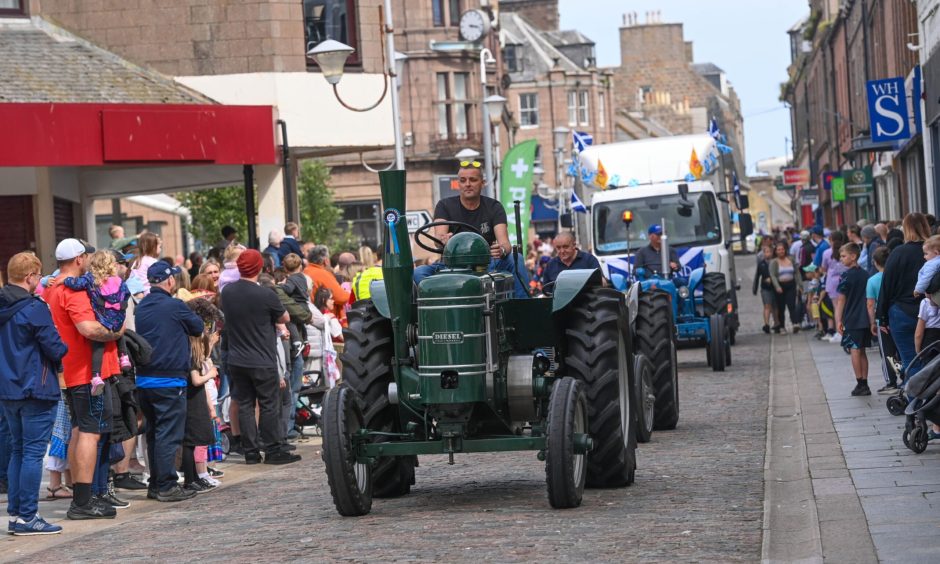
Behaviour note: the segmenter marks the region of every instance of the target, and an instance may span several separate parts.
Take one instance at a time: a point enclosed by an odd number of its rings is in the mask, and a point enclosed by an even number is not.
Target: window
[[[343,210],[343,216],[336,224],[341,233],[347,234],[347,239],[354,239],[369,245],[374,248],[380,243],[379,212],[380,206],[378,201],[368,201],[364,202],[337,202],[337,206]]]
[[[583,125],[589,125],[589,109],[588,98],[589,92],[586,90],[572,91],[567,92],[568,118],[568,123],[570,126]]]
[[[519,109],[520,123],[522,127],[535,127],[539,125],[538,96],[536,93],[519,94]]]
[[[508,72],[519,72],[523,69],[519,57],[519,46],[515,45],[506,45],[503,52],[503,58]]]
[[[26,8],[27,0],[0,0],[0,16],[11,16],[26,15]]]
[[[458,26],[461,14],[460,9],[460,0],[431,0],[432,8],[433,25],[437,27],[445,26],[445,21],[450,26]]]
[[[578,92],[578,117],[580,125],[589,125],[589,92],[586,90],[582,90]]]
[[[469,73],[437,73],[438,137],[442,139],[464,139],[468,137],[470,118],[469,119],[470,105],[467,100],[468,96]]]
[[[603,93],[599,93],[598,102],[598,125],[600,128],[604,128],[606,124],[606,95]]]
[[[357,50],[349,56],[346,64],[357,65],[361,63],[358,40],[355,0],[303,0],[304,27],[306,50],[307,51],[329,38],[351,46]],[[317,65],[311,57],[307,57],[307,66]],[[8,0],[0,0],[1,3]]]

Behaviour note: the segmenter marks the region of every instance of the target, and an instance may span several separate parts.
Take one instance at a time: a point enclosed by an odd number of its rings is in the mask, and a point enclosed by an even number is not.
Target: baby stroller
[[[882,372],[886,385],[892,380],[903,384],[905,377],[902,370],[902,364],[892,337],[890,334],[885,334],[881,331],[879,326],[877,333],[879,350],[881,359]],[[903,385],[900,385],[897,394],[890,396],[886,401],[886,406],[888,410],[892,415],[899,416],[903,414],[907,404],[907,398],[903,390]]]
[[[322,432],[320,424],[320,419],[323,397],[329,388],[324,381],[321,370],[311,370],[303,372],[303,383],[299,391],[296,408],[294,429],[300,434],[301,438],[306,438],[305,428],[313,426],[315,436],[321,436]]]
[[[904,433],[902,437],[904,444],[915,453],[922,453],[926,449],[929,438],[929,432],[928,421],[934,423],[940,423],[940,355],[935,354],[940,350],[940,340],[926,347],[916,356],[911,365],[932,353],[936,355],[921,370],[909,378],[904,388],[905,393],[912,399],[905,409],[906,420]]]

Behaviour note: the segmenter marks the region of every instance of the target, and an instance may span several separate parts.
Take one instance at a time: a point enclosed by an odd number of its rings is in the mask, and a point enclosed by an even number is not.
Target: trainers
[[[792,326],[792,333],[799,333],[801,329],[800,325],[796,325]]]
[[[14,526],[13,535],[18,536],[48,535],[61,533],[62,527],[58,525],[54,525],[47,522],[37,514],[27,522],[19,518]]]
[[[116,509],[129,507],[130,502],[125,501],[118,498],[112,492],[108,492],[108,493],[97,496],[97,499],[102,503],[108,504]]]
[[[851,393],[852,396],[871,396],[871,391],[868,385],[857,384],[855,388]]]
[[[158,491],[153,489],[150,489],[148,486],[147,492],[147,496],[146,494],[147,499],[157,500],[158,496]]]
[[[212,467],[208,467],[207,470],[210,476],[214,477],[212,478],[217,478],[224,477],[224,471],[216,469],[217,468]]]
[[[245,463],[249,465],[254,464],[258,464],[262,462],[262,458],[260,454],[256,452],[257,453],[245,453]]]
[[[127,490],[145,490],[149,486],[128,472],[120,473],[114,475],[113,487],[118,489]]]
[[[9,516],[8,530],[7,532],[12,535],[14,532],[15,526],[18,520],[18,517],[14,516]]]
[[[266,464],[279,465],[292,463],[300,461],[302,457],[300,455],[291,453],[291,452],[282,451],[270,455],[265,458],[264,463]]]
[[[877,393],[882,394],[889,394],[897,392],[898,388],[896,384],[890,384],[890,383],[877,390]]]
[[[216,479],[211,476],[206,476],[208,477],[203,478],[203,480],[216,487],[221,486],[222,482]]]
[[[765,325],[767,324],[763,325],[762,330],[765,334],[769,334],[770,333],[770,329],[769,325]]]
[[[829,337],[828,340],[831,343],[837,343],[835,344],[841,343],[842,337],[842,335],[838,333],[835,333]]]
[[[98,396],[102,394],[104,390],[105,383],[99,374],[94,374],[91,380],[91,396]]]
[[[76,505],[73,500],[67,512],[67,518],[74,520],[105,519],[113,519],[116,515],[116,511],[113,506],[100,502],[94,497],[87,505],[83,506]]]
[[[164,492],[162,491],[157,494],[157,500],[161,502],[176,502],[190,499],[197,494],[193,491],[184,489],[177,485]]]
[[[205,493],[213,490],[217,487],[204,479],[201,478],[185,486],[185,488],[194,492],[197,494]]]

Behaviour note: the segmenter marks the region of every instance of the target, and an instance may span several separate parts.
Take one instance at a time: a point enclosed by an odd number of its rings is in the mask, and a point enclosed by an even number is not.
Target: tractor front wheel
[[[546,478],[549,501],[552,507],[559,509],[576,507],[581,504],[587,471],[586,455],[574,453],[576,435],[585,435],[588,431],[588,411],[582,383],[567,376],[558,381],[552,389],[548,410],[546,440]]]
[[[726,332],[725,317],[720,314],[714,314],[709,317],[710,338],[708,345],[708,352],[707,356],[712,370],[716,372],[724,372],[727,362],[727,337]]]
[[[380,314],[371,300],[358,301],[348,313],[349,325],[344,331],[345,347],[341,357],[343,368],[343,381],[359,394],[363,402],[364,426],[370,430],[384,432],[400,432],[400,422],[398,408],[389,402],[388,389],[394,378],[392,371],[393,337],[391,322]],[[415,479],[416,456],[384,456],[378,458],[373,468],[374,494],[377,498],[394,497],[408,494]],[[380,437],[376,441],[387,440]]]
[[[328,392],[324,398],[322,414],[323,428],[322,459],[325,465],[329,485],[334,504],[339,514],[345,516],[360,516],[370,513],[372,501],[372,473],[370,465],[357,462],[355,451],[352,444],[352,436],[363,427],[363,415],[353,391],[343,383]]]
[[[634,408],[637,415],[637,442],[642,443],[648,443],[651,439],[654,426],[655,406],[656,397],[653,385],[653,368],[648,358],[642,354],[636,354],[634,362],[634,396],[635,404]]]
[[[656,396],[654,414],[654,430],[670,430],[676,428],[679,417],[678,369],[676,343],[676,335],[670,294],[661,290],[653,290],[641,293],[638,299],[638,313],[636,318],[635,345],[637,352],[648,358],[652,365],[653,370],[652,377],[654,392]]]
[[[589,433],[595,444],[587,458],[587,486],[592,487],[619,487],[631,484],[634,479],[636,464],[636,418],[632,412],[632,386],[628,363],[628,352],[622,324],[627,318],[623,294],[608,288],[593,288],[582,293],[571,307],[567,330],[567,353],[564,359],[566,374],[580,380],[584,385],[588,409]]]

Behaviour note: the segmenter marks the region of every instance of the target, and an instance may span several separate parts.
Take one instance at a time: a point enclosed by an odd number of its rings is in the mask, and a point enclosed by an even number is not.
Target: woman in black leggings
[[[785,312],[789,310],[793,333],[800,330],[800,320],[797,313],[797,297],[798,289],[802,287],[802,283],[799,268],[793,259],[788,254],[788,249],[786,243],[782,241],[778,241],[775,246],[775,257],[769,264],[770,277],[776,293],[776,301],[778,325],[774,329],[775,333],[780,333],[785,323]]]

